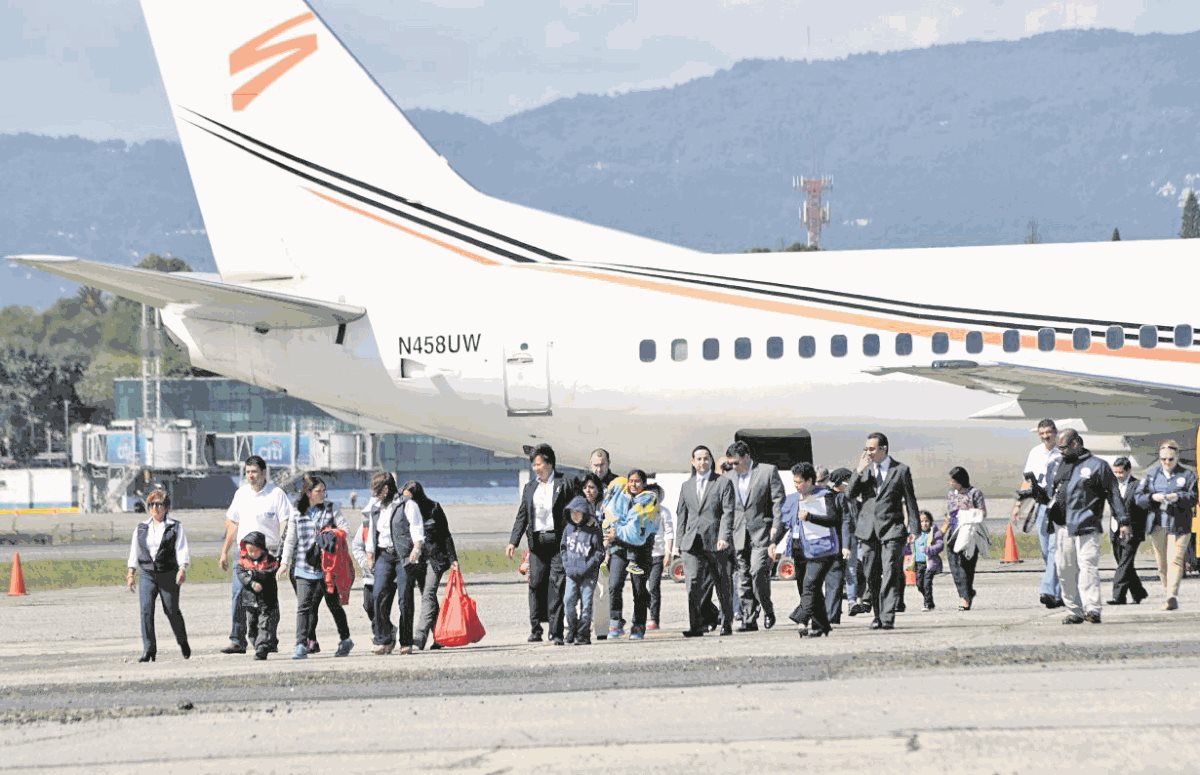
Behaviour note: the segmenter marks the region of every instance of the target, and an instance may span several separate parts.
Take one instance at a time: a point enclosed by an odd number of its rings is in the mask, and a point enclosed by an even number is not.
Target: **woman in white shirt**
[[[154,616],[155,599],[159,597],[184,659],[190,658],[191,650],[188,641],[184,619],[179,606],[180,587],[186,581],[186,572],[191,559],[182,523],[167,517],[171,501],[165,489],[156,488],[146,497],[146,506],[151,516],[136,526],[131,539],[126,584],[130,592],[139,591],[143,653],[138,662],[155,662],[157,649]]]
[[[367,551],[368,562],[374,574],[375,616],[373,620],[375,655],[389,655],[395,648],[398,630],[391,620],[391,610],[398,590],[405,590],[407,566],[418,563],[422,555],[424,540],[424,522],[418,506],[411,498],[400,495],[393,474],[378,471],[372,478],[372,493],[377,501],[377,508],[372,510],[368,528]],[[411,630],[405,633],[401,630],[401,654],[408,654],[412,652]]]

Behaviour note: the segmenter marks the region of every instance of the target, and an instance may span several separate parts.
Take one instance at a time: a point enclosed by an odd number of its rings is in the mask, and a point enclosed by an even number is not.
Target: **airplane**
[[[585,465],[593,448],[607,447],[616,463],[656,470],[686,470],[692,447],[704,442],[720,453],[736,436],[779,458],[852,463],[867,432],[888,431],[898,458],[937,449],[964,465],[985,464],[1003,450],[1015,476],[1041,417],[1071,418],[1093,448],[1144,455],[1170,435],[1191,449],[1200,400],[1200,339],[1178,297],[1130,286],[1147,272],[1179,289],[1197,285],[1200,263],[1189,240],[857,251],[801,256],[794,254],[717,255],[679,247],[499,200],[472,188],[427,142],[312,8],[301,0],[141,1],[219,274],[167,274],[65,257],[15,256],[16,261],[156,307],[194,366],[300,397],[366,429],[420,432],[516,455],[550,442],[561,460]]]

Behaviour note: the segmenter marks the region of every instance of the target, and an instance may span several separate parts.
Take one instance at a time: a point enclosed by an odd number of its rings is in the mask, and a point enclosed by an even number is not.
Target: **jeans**
[[[663,564],[664,558],[660,556],[652,556],[650,570],[647,582],[647,588],[649,596],[649,620],[659,624],[661,605],[661,588],[663,573]]]
[[[845,563],[845,579],[844,583],[846,600],[853,602],[857,600],[859,587],[858,582],[859,573],[858,538],[852,534],[848,542],[849,556]]]
[[[402,604],[402,616],[400,636],[401,645],[414,645],[419,649],[423,649],[436,622],[440,608],[437,595],[440,581],[443,573],[436,570],[434,564],[428,561],[406,567],[407,576]],[[421,595],[420,623],[416,623],[414,595],[419,588]]]
[[[933,592],[933,579],[936,574],[928,571],[928,564],[925,562],[916,562],[915,567],[917,579],[917,586],[923,597],[923,602],[926,607],[931,609],[935,607]]]
[[[297,602],[295,644],[304,644],[311,639],[310,633],[315,631],[316,621],[316,611],[320,603],[324,585],[323,580],[316,580],[295,576],[295,582]]]
[[[1100,533],[1095,533],[1070,537],[1065,526],[1056,526],[1056,563],[1062,590],[1063,603],[1071,615],[1080,617],[1087,613],[1099,614],[1101,610],[1101,593],[1099,569]]]
[[[1039,595],[1050,595],[1057,600],[1062,598],[1062,591],[1056,561],[1056,535],[1053,531],[1047,535],[1044,529],[1047,517],[1048,506],[1040,504],[1037,508],[1036,529],[1038,531],[1040,552],[1045,565],[1039,588]]]
[[[567,576],[565,582],[564,601],[566,626],[565,637],[568,642],[590,641],[590,632],[592,624],[592,613],[593,597],[598,575],[593,574],[578,579]]]
[[[156,637],[154,615],[155,598],[161,598],[161,604],[171,626],[177,642],[182,647],[188,643],[185,624],[179,605],[179,596],[180,588],[176,581],[176,571],[156,572],[152,573],[139,568],[138,594],[139,592],[141,633],[144,653],[152,655],[156,655]]]
[[[610,629],[619,629],[623,618],[623,588],[629,565],[633,563],[643,571],[639,574],[630,574],[634,609],[631,632],[644,633],[649,602],[647,584],[650,571],[652,546],[636,547],[614,546],[610,548],[609,563],[609,609]]]
[[[257,634],[257,625],[248,631],[248,618],[246,610],[242,604],[243,587],[236,571],[232,569],[231,578],[231,629],[229,638],[231,642],[245,649],[248,640],[255,641]]]
[[[391,609],[398,590],[403,590],[406,582],[404,559],[391,550],[381,549],[375,559],[374,578],[375,602],[375,617],[373,623],[374,636],[373,641],[376,646],[396,643],[396,629],[391,620]]]

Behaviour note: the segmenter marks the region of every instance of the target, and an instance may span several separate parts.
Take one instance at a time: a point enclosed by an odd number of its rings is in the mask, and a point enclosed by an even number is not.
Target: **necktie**
[[[883,482],[883,478],[882,469],[880,464],[875,464],[875,477],[877,481],[877,486],[882,486]]]

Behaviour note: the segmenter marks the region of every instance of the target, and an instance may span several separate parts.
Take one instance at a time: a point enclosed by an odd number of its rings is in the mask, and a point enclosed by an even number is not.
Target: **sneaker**
[[[1084,617],[1085,621],[1094,624],[1101,624],[1101,616],[1100,612],[1096,611],[1097,612],[1085,612]]]
[[[631,563],[628,567],[628,574],[635,576],[640,576],[645,574],[645,570],[641,567],[635,563]]]
[[[220,653],[227,654],[245,654],[247,650],[245,646],[232,642],[227,646],[219,651]]]
[[[648,630],[657,630],[659,627],[656,621],[651,620],[647,623],[646,628]]]
[[[574,644],[578,646],[587,645],[591,645],[591,638],[588,636],[582,636],[575,639]]]
[[[295,647],[292,657],[293,660],[300,660],[308,658],[308,650],[306,644],[302,643],[298,643]]]
[[[629,636],[630,641],[637,640],[639,641],[644,639],[644,633],[637,631],[632,631]]]
[[[927,604],[923,604],[922,607],[922,611],[925,612],[932,610],[931,608],[932,607]]]
[[[1073,615],[1068,615],[1061,621],[1065,625],[1074,625],[1081,624],[1085,621],[1084,617]]]
[[[315,640],[309,640],[306,646],[309,654],[315,654],[320,653],[321,649],[319,643]]]
[[[347,657],[355,644],[351,639],[348,638],[340,641],[334,656],[337,657]]]
[[[255,651],[255,659],[261,661],[267,659],[269,651],[267,648],[260,648]],[[238,653],[240,652],[229,652],[232,653]],[[240,653],[244,653],[244,650]]]

